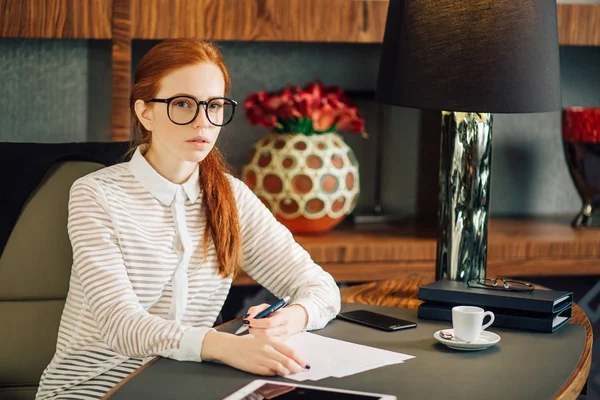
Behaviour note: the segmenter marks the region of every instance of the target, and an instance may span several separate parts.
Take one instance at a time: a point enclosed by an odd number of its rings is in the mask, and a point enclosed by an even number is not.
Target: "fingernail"
[[[244,318],[247,318],[250,314],[249,313],[245,315]]]
[[[310,369],[311,368],[310,365],[307,364],[305,367],[306,369]]]
[[[243,324],[250,324],[250,321],[246,320],[242,321],[245,323]]]

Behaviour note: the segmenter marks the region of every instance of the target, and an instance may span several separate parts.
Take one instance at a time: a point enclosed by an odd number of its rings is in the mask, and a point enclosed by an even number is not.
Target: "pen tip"
[[[235,333],[235,335],[237,335],[241,333],[242,333],[248,329],[246,325],[244,325],[238,329]]]

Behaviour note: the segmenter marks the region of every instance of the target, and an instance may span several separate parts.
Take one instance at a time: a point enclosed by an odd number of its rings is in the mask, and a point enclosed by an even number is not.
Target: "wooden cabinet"
[[[30,38],[89,39],[111,39],[112,0],[0,0],[0,37],[9,38]]]
[[[557,14],[558,20],[559,42],[562,45],[575,45],[596,46],[600,45],[600,3],[596,4],[558,4]]]
[[[377,43],[382,41],[387,9],[387,1],[323,0],[174,0],[131,0],[132,37],[136,39],[159,39],[185,37],[194,37],[218,40],[256,41],[277,41]]]
[[[160,39],[182,37],[195,37],[215,40],[315,42],[382,43],[388,4],[387,0],[27,0],[0,0],[0,37],[19,38],[48,38],[113,39],[112,73],[111,139],[117,141],[129,140],[130,134],[130,116],[128,100],[131,78],[131,39]],[[558,4],[559,42],[563,45],[600,45],[600,4]]]
[[[159,39],[181,37],[195,37],[215,40],[315,42],[380,43],[383,37],[388,4],[387,0],[26,0],[0,0],[0,38],[112,39],[112,87],[111,136],[113,140],[128,140],[130,133],[129,95],[131,80],[131,44],[133,39]],[[313,258],[340,281],[352,282],[399,278],[414,274],[433,279],[436,251],[435,231],[420,228],[417,224],[406,224],[399,227],[341,228],[320,237],[297,237]],[[488,255],[488,274],[499,276],[593,274],[600,274],[600,231],[571,229],[567,222],[491,220]],[[563,45],[600,46],[600,4],[559,4],[558,11],[559,42]],[[249,277],[241,275],[235,284],[253,283]]]
[[[125,21],[130,27],[128,34],[129,39],[161,39],[177,37],[196,37],[216,40],[381,43],[383,36],[388,4],[388,0],[26,0],[0,0],[0,37],[10,38],[113,39],[113,21],[119,26]],[[600,4],[566,4],[558,3],[559,42],[563,45],[600,45]],[[114,21],[124,15],[112,12],[115,8],[130,10],[126,20]]]
[[[160,39],[180,37],[194,37],[218,40],[313,42],[382,43],[387,13],[388,1],[374,0],[113,0],[120,5],[120,10],[128,12],[129,17],[113,23],[113,32],[130,32],[129,38],[121,35],[112,38],[118,44],[113,51],[113,99],[111,129],[112,140],[128,140],[130,132],[130,115],[128,107],[128,96],[130,73],[123,64],[130,53],[130,39]],[[558,4],[559,42],[564,45],[600,45],[600,4]],[[114,60],[120,60],[116,65]]]
[[[405,278],[411,276],[419,276],[429,281],[434,280],[437,236],[435,227],[424,227],[415,222],[407,222],[393,226],[345,226],[321,236],[297,236],[296,239],[324,269],[331,273],[338,282],[358,282]],[[491,219],[489,227],[487,275],[508,277],[539,276],[600,275],[600,229],[572,229],[567,218],[544,219]],[[253,280],[242,273],[235,281],[236,285],[253,284]]]

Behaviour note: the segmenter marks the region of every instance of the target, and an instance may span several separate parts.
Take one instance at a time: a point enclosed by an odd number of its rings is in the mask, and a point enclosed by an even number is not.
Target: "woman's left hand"
[[[284,338],[303,330],[306,325],[308,320],[308,316],[305,308],[297,304],[289,306],[279,310],[268,317],[260,319],[254,319],[255,315],[270,306],[269,304],[261,304],[261,305],[250,307],[247,316],[243,319],[249,322],[249,333],[255,336],[263,336]]]

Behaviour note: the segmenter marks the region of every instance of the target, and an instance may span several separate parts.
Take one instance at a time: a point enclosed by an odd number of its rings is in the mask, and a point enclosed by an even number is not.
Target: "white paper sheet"
[[[402,363],[415,356],[380,349],[329,338],[306,332],[302,332],[287,338],[285,343],[297,351],[310,365],[312,369],[295,374],[286,377],[295,381],[318,380],[328,377],[342,377],[392,364]]]

